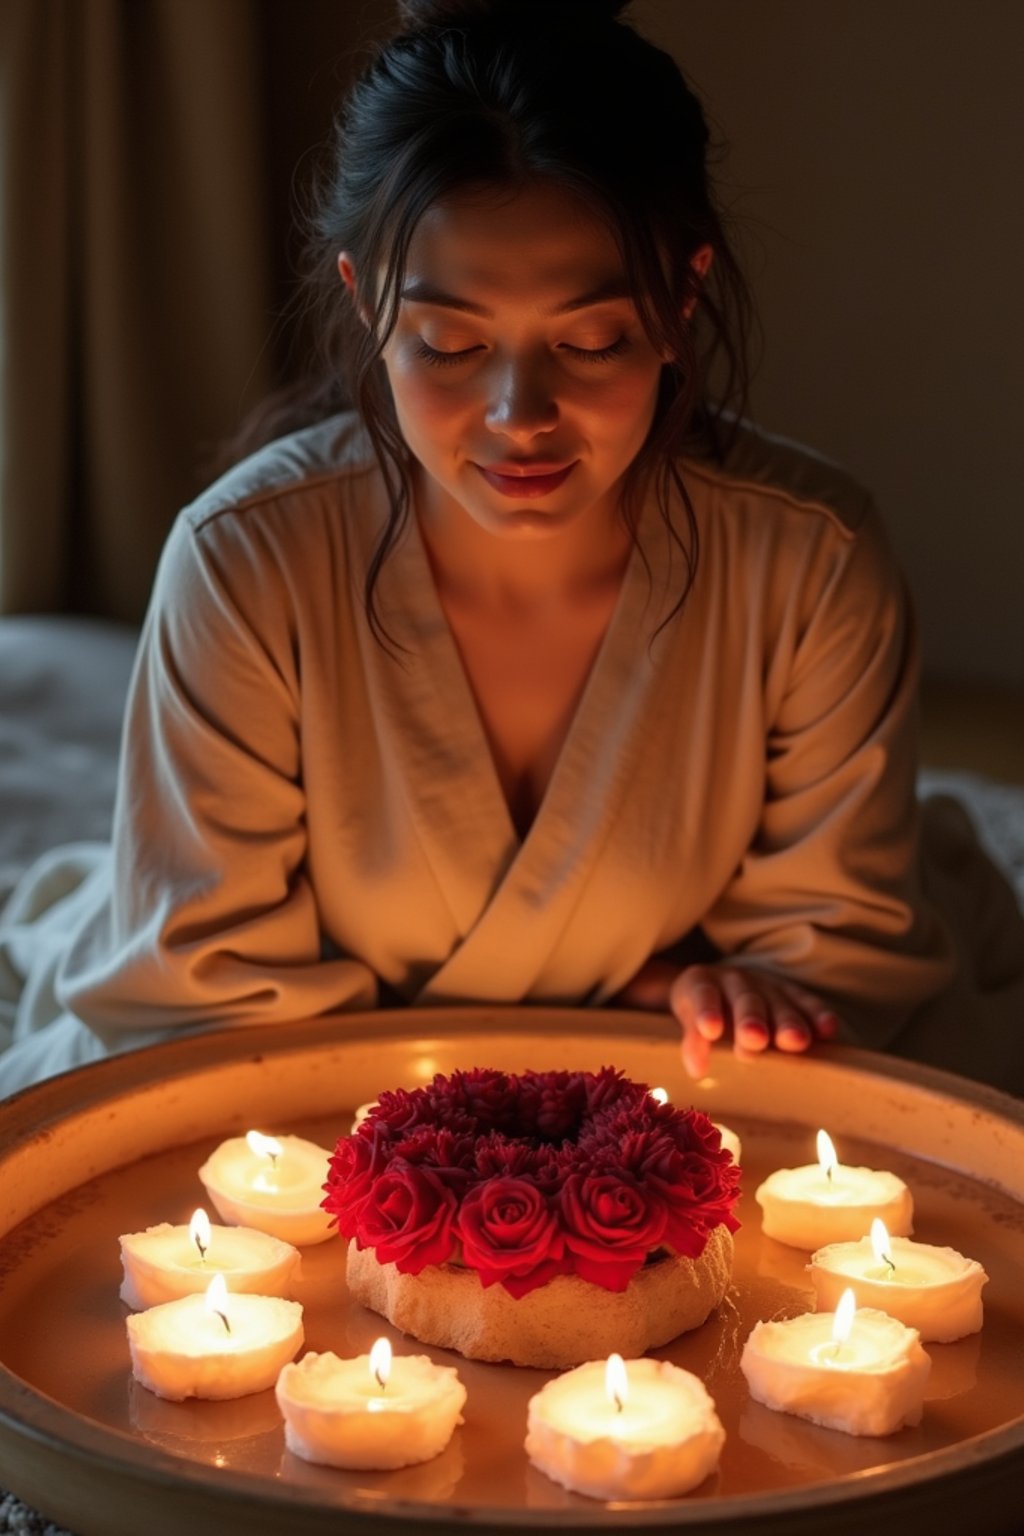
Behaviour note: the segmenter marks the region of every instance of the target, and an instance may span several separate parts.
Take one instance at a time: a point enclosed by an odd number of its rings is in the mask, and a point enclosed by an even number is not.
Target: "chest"
[[[535,817],[572,724],[610,621],[615,595],[573,611],[482,618],[453,611],[447,616],[477,708],[509,810],[518,831],[524,836]]]

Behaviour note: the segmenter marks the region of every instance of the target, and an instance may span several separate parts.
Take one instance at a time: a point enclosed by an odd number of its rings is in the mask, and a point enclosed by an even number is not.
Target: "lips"
[[[549,494],[563,484],[576,466],[576,460],[563,467],[554,467],[547,465],[503,465],[496,467],[475,466],[487,483],[504,495],[514,498],[537,498]]]

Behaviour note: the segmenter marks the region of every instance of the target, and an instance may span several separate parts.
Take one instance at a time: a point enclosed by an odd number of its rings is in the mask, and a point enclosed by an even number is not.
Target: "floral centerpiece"
[[[739,1195],[739,1170],[706,1114],[657,1102],[646,1086],[607,1066],[596,1073],[561,1071],[510,1073],[481,1068],[437,1076],[425,1088],[384,1092],[359,1128],[339,1141],[330,1162],[323,1207],[335,1217],[341,1234],[403,1275],[418,1276],[428,1267],[453,1266],[474,1270],[484,1288],[500,1285],[516,1301],[562,1276],[573,1276],[611,1292],[624,1292],[639,1271],[665,1257],[699,1260],[715,1229],[737,1230],[733,1209]]]

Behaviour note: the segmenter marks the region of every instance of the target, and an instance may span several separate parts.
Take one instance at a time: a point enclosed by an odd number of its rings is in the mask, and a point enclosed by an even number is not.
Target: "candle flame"
[[[823,1130],[819,1130],[817,1134],[817,1155],[822,1170],[830,1182],[839,1165],[834,1145],[829,1135]]]
[[[658,1105],[664,1105],[668,1103],[669,1099],[669,1094],[665,1088],[659,1086],[650,1089],[650,1096]]]
[[[257,1156],[264,1156],[270,1159],[272,1166],[276,1165],[277,1160],[281,1155],[283,1150],[280,1142],[274,1138],[263,1134],[255,1130],[250,1130],[246,1135],[246,1141],[251,1151]]]
[[[205,1293],[204,1300],[207,1309],[220,1318],[224,1325],[226,1332],[230,1334],[231,1330],[229,1319],[227,1313],[227,1287],[223,1274],[218,1273],[213,1276]]]
[[[391,1373],[392,1355],[391,1347],[387,1338],[383,1337],[377,1339],[371,1349],[369,1357],[369,1369],[371,1374],[376,1380],[382,1391],[385,1389]]]
[[[894,1262],[891,1256],[891,1242],[890,1235],[883,1221],[879,1218],[875,1218],[872,1222],[870,1232],[870,1239],[876,1261],[887,1266],[891,1272],[895,1268]]]
[[[612,1353],[607,1359],[605,1378],[606,1393],[618,1412],[622,1412],[628,1397],[628,1376],[623,1358],[618,1353]]]
[[[208,1216],[203,1208],[197,1208],[192,1215],[189,1226],[189,1240],[194,1243],[199,1252],[201,1260],[205,1260],[211,1241],[211,1228]]]
[[[851,1333],[856,1309],[856,1297],[852,1288],[846,1288],[842,1294],[834,1315],[832,1327],[832,1340],[838,1346],[847,1342]]]

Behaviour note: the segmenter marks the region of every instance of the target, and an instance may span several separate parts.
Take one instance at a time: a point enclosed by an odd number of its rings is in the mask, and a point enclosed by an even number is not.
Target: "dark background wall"
[[[874,490],[916,595],[931,673],[1024,686],[1024,197],[1024,104],[1019,65],[1024,53],[1024,4],[1008,0],[639,0],[633,15],[680,62],[732,146],[722,166],[728,197],[740,222],[766,335],[755,413],[766,427],[800,438],[845,463]]]

